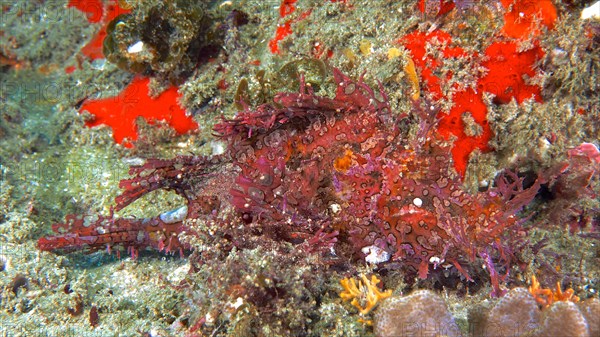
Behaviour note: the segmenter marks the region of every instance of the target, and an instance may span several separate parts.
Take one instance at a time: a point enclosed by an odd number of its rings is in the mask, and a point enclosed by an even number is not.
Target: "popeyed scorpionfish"
[[[436,133],[436,109],[423,102],[415,102],[412,113],[393,114],[381,85],[375,91],[361,80],[353,81],[334,68],[333,75],[337,87],[335,98],[320,97],[301,79],[299,93],[279,93],[272,104],[264,104],[253,110],[247,108],[232,119],[224,120],[213,128],[216,135],[227,143],[226,153],[214,156],[179,156],[171,160],[149,159],[142,165],[130,167],[131,178],[120,182],[123,193],[116,198],[116,210],[120,210],[147,193],[160,189],[175,191],[187,201],[186,206],[150,219],[135,219],[96,215],[86,216],[69,215],[64,223],[52,226],[57,235],[39,239],[39,248],[44,251],[87,249],[95,250],[125,247],[134,257],[140,249],[150,247],[169,252],[182,251],[190,247],[177,236],[188,230],[189,223],[200,219],[259,224],[285,240],[300,233],[305,243],[332,248],[343,242],[353,247],[355,256],[369,262],[407,266],[425,279],[432,268],[455,268],[470,280],[464,265],[481,259],[489,271],[496,296],[500,293],[498,269],[507,270],[512,258],[509,241],[521,233],[519,211],[533,199],[539,188],[539,182],[523,189],[523,179],[511,172],[504,172],[488,190],[473,195],[463,191],[460,178],[453,170],[449,144]],[[236,213],[234,217],[223,217],[224,212]]]

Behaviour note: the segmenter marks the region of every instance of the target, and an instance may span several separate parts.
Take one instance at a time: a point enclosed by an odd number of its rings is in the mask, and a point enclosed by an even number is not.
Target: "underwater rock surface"
[[[428,334],[491,336],[598,335],[600,258],[599,109],[600,30],[597,18],[581,12],[594,3],[562,0],[442,1],[409,0],[383,3],[356,0],[214,1],[61,0],[40,2],[18,1],[2,5],[0,27],[0,284],[0,333],[18,336],[372,336]]]

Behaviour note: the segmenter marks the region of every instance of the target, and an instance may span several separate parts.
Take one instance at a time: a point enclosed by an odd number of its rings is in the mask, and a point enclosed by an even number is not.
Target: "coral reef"
[[[456,337],[461,336],[460,330],[447,308],[443,299],[433,292],[428,290],[419,290],[407,296],[398,296],[392,297],[384,301],[375,312],[374,319],[374,331],[377,336],[385,337],[400,336],[437,336],[441,335],[451,337]]]
[[[439,131],[447,139],[455,139],[452,151],[454,166],[458,173],[464,176],[469,161],[469,157],[475,150],[486,153],[493,150],[490,144],[493,134],[488,119],[488,108],[483,98],[484,92],[493,95],[493,102],[497,104],[508,104],[513,98],[520,104],[529,99],[535,99],[538,103],[542,101],[540,86],[524,80],[534,78],[537,72],[535,65],[545,56],[543,50],[536,44],[525,51],[513,41],[491,43],[485,50],[485,60],[476,53],[469,54],[462,48],[453,45],[451,34],[441,30],[435,30],[427,33],[416,31],[403,37],[399,40],[410,52],[420,70],[428,92],[432,98],[437,100],[451,96],[453,107],[440,111]],[[453,60],[467,64],[478,69],[467,78],[458,78],[453,72],[443,71],[444,65]]]
[[[600,23],[580,12],[595,1],[346,0],[214,1],[105,0],[15,1],[1,5],[0,39],[0,335],[30,336],[366,336],[396,334],[497,336],[598,335],[598,297],[600,275],[599,90]],[[522,288],[535,273],[531,294]],[[99,123],[112,128],[86,128]]]
[[[533,296],[526,288],[513,288],[490,309],[486,309],[483,305],[476,306],[471,310],[467,324],[469,335],[478,337],[507,336],[597,336],[600,332],[600,322],[598,314],[600,310],[600,301],[596,298],[589,299],[577,304],[570,302],[559,301],[541,310]],[[460,330],[445,302],[440,296],[431,291],[425,290],[419,290],[409,295],[392,297],[386,300],[377,308],[374,318],[374,331],[377,336],[436,336],[440,335],[451,336],[462,336],[464,331]]]
[[[482,322],[477,322],[476,328],[481,329],[476,333],[486,336],[521,335],[527,332],[538,328],[541,318],[541,313],[533,296],[525,288],[516,288],[507,293],[489,312]]]
[[[508,335],[527,336],[597,336],[600,331],[598,324],[597,314],[600,309],[600,301],[596,298],[589,299],[579,304],[571,302],[557,301],[547,308],[541,310],[533,296],[524,288],[514,288],[487,313],[487,317],[479,323],[476,335],[487,336],[504,336]]]

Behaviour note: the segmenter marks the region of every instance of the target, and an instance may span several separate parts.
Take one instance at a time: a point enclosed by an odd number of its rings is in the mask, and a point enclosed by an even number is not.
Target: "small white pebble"
[[[182,221],[186,218],[188,210],[187,206],[182,206],[180,208],[166,212],[160,214],[159,219],[168,224],[170,224]]]
[[[219,155],[224,153],[226,149],[225,143],[216,141],[211,141],[210,145],[211,149],[213,155]]]
[[[106,59],[102,58],[104,59],[99,59],[92,61],[91,68],[97,70],[104,70],[104,68],[106,64]]]
[[[219,5],[219,8],[222,8],[226,6],[231,7],[233,5],[232,1],[225,1]]]
[[[142,51],[144,47],[144,43],[141,41],[139,41],[134,44],[128,47],[127,52],[132,54],[134,53],[138,53]]]
[[[421,199],[417,197],[418,198],[414,198],[413,203],[415,206],[420,207],[424,204],[423,203],[422,199]]]
[[[207,326],[211,326],[215,323],[216,319],[216,317],[209,312],[205,316],[205,323]]]
[[[594,18],[600,18],[600,1],[597,1],[597,2],[590,6],[582,10],[581,14],[581,18],[582,20]]]
[[[228,304],[235,310],[236,310],[244,304],[244,300],[240,297],[238,297],[235,302]]]

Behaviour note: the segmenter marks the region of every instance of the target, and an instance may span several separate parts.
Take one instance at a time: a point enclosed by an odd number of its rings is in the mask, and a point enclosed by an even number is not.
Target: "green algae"
[[[37,68],[44,67],[48,69],[61,68],[65,61],[79,50],[95,33],[96,27],[87,23],[84,14],[73,8],[67,9],[64,1],[47,1],[42,5],[35,1],[21,0],[3,2],[0,24],[0,45],[2,45],[2,54],[6,56],[10,55],[32,67]]]

